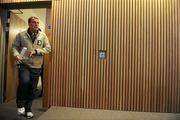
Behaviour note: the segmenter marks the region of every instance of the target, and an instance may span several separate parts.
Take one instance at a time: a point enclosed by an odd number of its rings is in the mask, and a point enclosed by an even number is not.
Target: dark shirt
[[[34,42],[36,38],[37,33],[31,32],[28,28],[28,33],[30,36],[33,43],[34,43]]]

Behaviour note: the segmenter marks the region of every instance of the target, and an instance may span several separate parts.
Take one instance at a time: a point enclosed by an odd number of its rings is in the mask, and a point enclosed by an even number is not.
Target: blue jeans
[[[19,69],[19,83],[17,91],[17,95],[16,102],[18,108],[25,107],[26,112],[30,112],[31,111],[32,103],[35,97],[35,93],[37,86],[40,74],[41,74],[41,68],[31,68],[28,66],[24,64],[20,64]]]

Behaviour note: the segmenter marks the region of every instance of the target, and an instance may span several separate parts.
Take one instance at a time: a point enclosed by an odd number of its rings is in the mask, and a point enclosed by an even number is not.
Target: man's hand
[[[18,64],[22,63],[22,57],[19,55],[17,55],[16,58],[16,63]]]
[[[31,56],[36,55],[36,50],[32,50],[34,51],[30,51],[28,55],[29,57],[33,57]]]

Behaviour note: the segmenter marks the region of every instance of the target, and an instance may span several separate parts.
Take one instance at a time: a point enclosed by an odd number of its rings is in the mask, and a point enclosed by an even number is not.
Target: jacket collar
[[[26,31],[27,36],[30,38],[31,38],[32,33],[29,29],[29,27]],[[37,37],[41,31],[41,29],[39,29],[36,35]]]

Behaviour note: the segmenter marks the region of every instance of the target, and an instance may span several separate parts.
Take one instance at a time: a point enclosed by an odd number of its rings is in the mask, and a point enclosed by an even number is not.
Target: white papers
[[[22,58],[23,59],[27,59],[27,54],[26,56],[27,48],[25,47],[23,47],[20,54]]]

